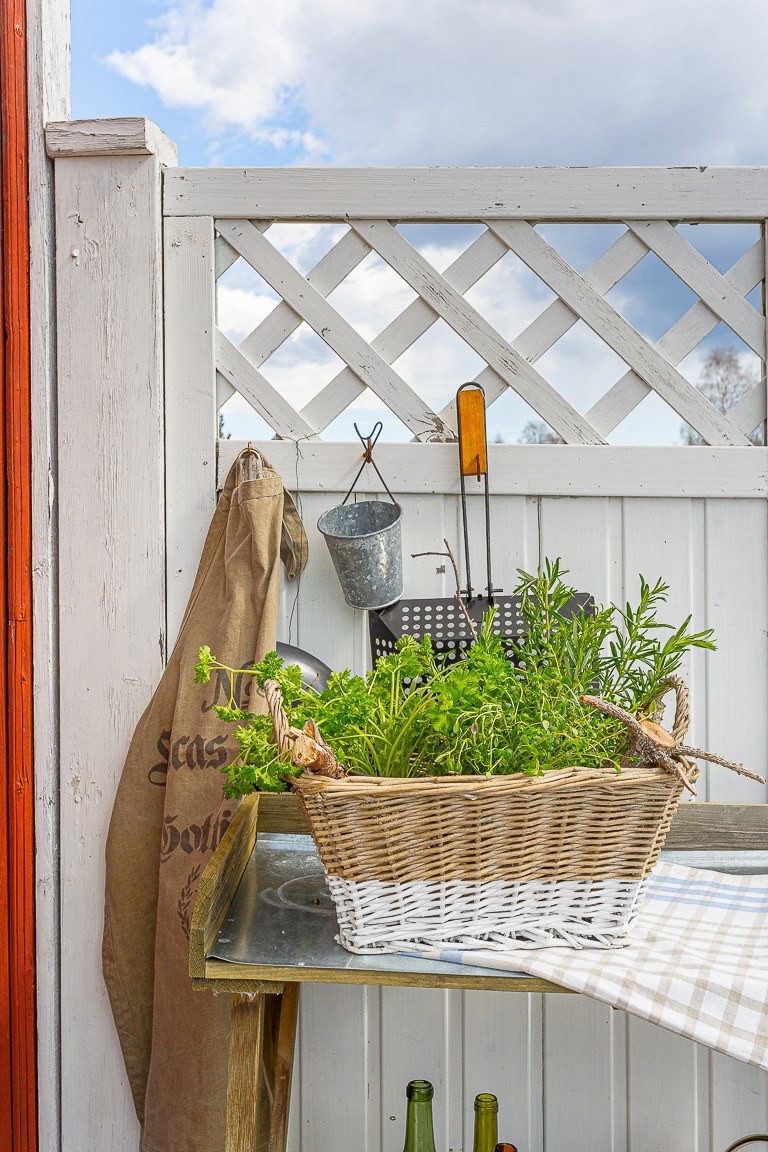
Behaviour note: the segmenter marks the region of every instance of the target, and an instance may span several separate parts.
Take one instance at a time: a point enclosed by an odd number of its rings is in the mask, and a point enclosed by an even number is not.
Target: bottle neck
[[[498,1103],[495,1097],[489,1094],[482,1094],[475,1099],[474,1131],[473,1152],[495,1152],[498,1141]]]
[[[436,1152],[434,1140],[432,1105],[431,1099],[409,1099],[407,1105],[405,1142],[403,1152]]]

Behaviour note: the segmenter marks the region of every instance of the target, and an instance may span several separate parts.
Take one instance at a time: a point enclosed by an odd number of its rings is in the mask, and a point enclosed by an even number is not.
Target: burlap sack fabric
[[[228,680],[195,685],[194,671],[199,645],[208,643],[219,660],[239,668],[263,657],[276,643],[281,556],[289,578],[295,577],[307,562],[307,536],[280,478],[261,457],[254,458],[260,477],[252,480],[254,455],[240,457],[231,470],[211,524],[179,637],[162,679],[133,736],[116,795],[106,847],[107,872],[103,948],[103,971],[142,1132],[142,1152],[219,1152],[224,1146],[227,1058],[230,997],[193,991],[187,969],[190,918],[198,879],[229,824],[236,805],[223,797],[221,767],[235,756],[228,725],[219,720],[211,705],[228,700]],[[236,687],[246,704],[251,681],[246,675]]]

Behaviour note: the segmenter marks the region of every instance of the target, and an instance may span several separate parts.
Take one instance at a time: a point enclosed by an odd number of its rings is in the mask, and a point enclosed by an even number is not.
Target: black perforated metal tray
[[[448,661],[456,661],[472,643],[472,635],[462,606],[455,597],[423,599],[404,599],[385,609],[369,612],[369,628],[372,658],[374,662],[394,650],[396,641],[407,634],[418,640],[428,634],[437,653],[444,654]],[[494,631],[511,650],[513,642],[525,636],[526,622],[520,611],[520,596],[501,593],[494,596]],[[593,610],[594,602],[590,594],[578,592],[565,606],[563,614],[567,616],[582,609],[589,613]],[[489,608],[488,599],[482,595],[463,603],[471,619],[478,625]]]

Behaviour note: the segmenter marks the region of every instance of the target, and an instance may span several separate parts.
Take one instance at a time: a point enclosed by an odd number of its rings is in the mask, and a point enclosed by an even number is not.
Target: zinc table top
[[[484,968],[423,959],[401,954],[354,955],[336,942],[337,922],[324,874],[310,835],[260,832],[239,884],[206,958],[206,969],[222,978],[273,981],[411,985],[474,988],[523,992],[536,991],[565,991],[556,985],[521,973],[502,973]],[[722,872],[741,873],[768,873],[768,851],[663,852],[665,860]]]

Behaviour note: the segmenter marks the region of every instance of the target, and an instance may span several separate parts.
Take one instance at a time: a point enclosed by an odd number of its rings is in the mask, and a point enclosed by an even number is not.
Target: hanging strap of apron
[[[309,554],[308,538],[294,500],[290,493],[283,486],[283,509],[281,539],[281,559],[284,565],[286,578],[290,580],[296,579],[306,566]],[[238,458],[238,480],[258,479],[264,468],[275,471],[263,452],[254,448],[249,444]]]
[[[282,525],[281,548],[281,558],[285,568],[285,572],[287,580],[293,580],[302,572],[308,561],[309,551],[307,535],[291,494],[284,488],[284,503]]]

